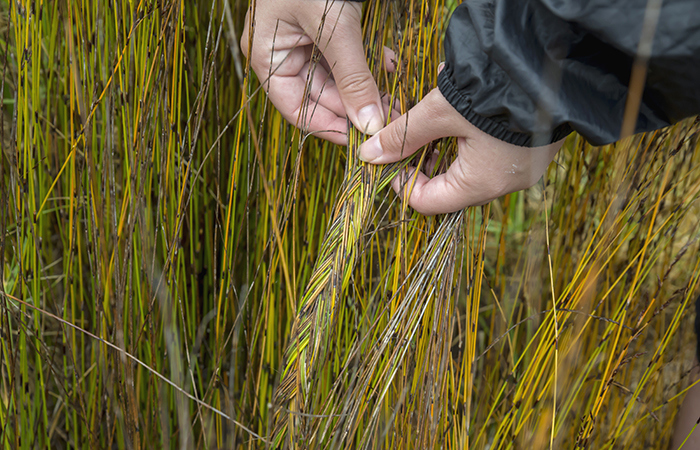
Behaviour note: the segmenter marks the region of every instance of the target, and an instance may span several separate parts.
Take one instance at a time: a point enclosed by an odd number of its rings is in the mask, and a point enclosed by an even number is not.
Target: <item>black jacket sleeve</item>
[[[446,65],[439,77],[439,88],[452,105],[475,126],[499,139],[522,146],[543,145],[557,140],[575,130],[596,146],[619,140],[633,62],[638,51],[648,0],[469,0],[456,9],[449,23],[445,41]],[[700,4],[695,0],[664,0],[655,27],[644,90],[636,126],[636,133],[658,129],[700,112]]]

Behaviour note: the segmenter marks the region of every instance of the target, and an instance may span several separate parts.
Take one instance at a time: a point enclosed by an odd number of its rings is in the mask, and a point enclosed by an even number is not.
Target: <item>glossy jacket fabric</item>
[[[467,0],[456,9],[450,21],[445,40],[446,64],[438,83],[442,93],[461,114],[482,130],[504,141],[523,146],[543,145],[557,140],[576,130],[593,144],[604,144],[619,140],[632,66],[638,51],[647,4],[656,0]],[[696,0],[663,0],[653,36],[646,79],[635,132],[655,130],[700,113],[700,2]]]

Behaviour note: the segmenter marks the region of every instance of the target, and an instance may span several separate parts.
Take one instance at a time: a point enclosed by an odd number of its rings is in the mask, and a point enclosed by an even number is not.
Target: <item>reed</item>
[[[669,441],[676,412],[687,388],[695,350],[691,322],[700,269],[698,229],[700,183],[697,120],[595,149],[572,135],[539,186],[460,213],[426,219],[403,206],[386,184],[406,163],[377,168],[357,161],[356,150],[364,136],[353,130],[348,148],[335,147],[288,125],[268,102],[237,48],[248,3],[243,0],[78,0],[55,2],[21,0],[1,3],[0,50],[3,54],[0,177],[0,448],[325,448],[661,448]],[[381,88],[406,112],[436,84],[442,32],[456,1],[367,1],[364,7],[364,33],[369,64]],[[457,148],[446,138],[410,160],[421,168],[425,154],[441,153],[436,171],[444,170]],[[397,72],[388,74],[382,65],[383,45],[397,52]]]

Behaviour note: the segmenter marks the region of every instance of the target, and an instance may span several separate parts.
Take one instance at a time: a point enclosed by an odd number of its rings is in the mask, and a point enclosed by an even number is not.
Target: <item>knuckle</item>
[[[345,94],[351,96],[366,95],[367,92],[370,92],[369,88],[371,87],[371,77],[368,73],[360,72],[355,72],[336,78],[336,84],[339,90]]]
[[[416,183],[414,186],[409,180],[410,192],[406,192],[407,198],[407,202],[409,206],[422,215],[434,215],[435,213],[434,209],[435,203],[431,197],[430,191],[427,187],[427,184],[420,184]]]
[[[344,38],[359,36],[361,35],[362,20],[361,19],[361,7],[358,3],[348,2],[344,3],[340,2],[334,2],[329,9],[320,1],[322,10],[321,16],[325,16],[325,20],[322,22],[322,26],[334,35]]]
[[[457,170],[455,171],[454,176],[449,177],[447,180],[451,187],[453,189],[458,192],[462,192],[467,191],[485,183],[480,183],[478,173],[475,173],[471,165],[466,163],[462,158],[457,158],[453,164],[456,165]]]
[[[380,135],[383,150],[386,152],[394,153],[408,156],[408,151],[409,147],[408,136],[406,132],[407,127],[404,120],[400,119],[386,128]]]

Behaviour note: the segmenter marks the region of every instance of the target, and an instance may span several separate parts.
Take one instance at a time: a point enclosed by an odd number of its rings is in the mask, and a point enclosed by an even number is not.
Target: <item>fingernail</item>
[[[383,152],[380,141],[379,136],[374,136],[361,145],[359,151],[359,158],[363,161],[368,162],[372,162],[382,156]]]
[[[383,128],[384,122],[377,106],[375,105],[370,105],[361,109],[358,113],[358,120],[361,127],[360,131],[373,136]]]

